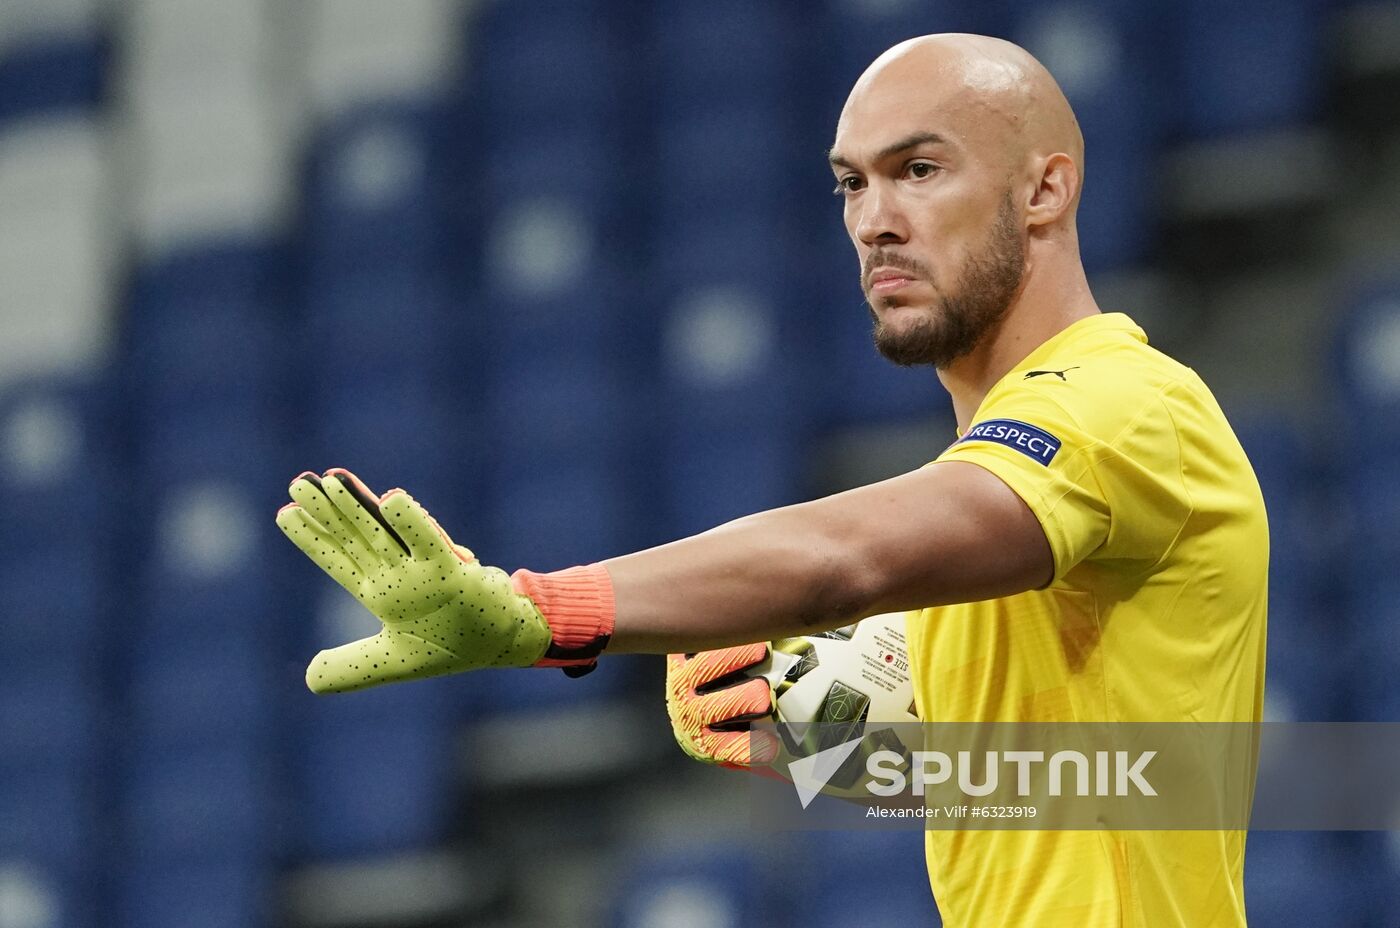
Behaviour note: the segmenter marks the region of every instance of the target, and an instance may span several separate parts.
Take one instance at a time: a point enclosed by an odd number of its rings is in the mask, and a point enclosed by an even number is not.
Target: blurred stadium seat
[[[942,924],[929,885],[921,831],[883,831],[805,832],[791,835],[788,861],[810,875],[810,884],[799,890],[793,912],[793,923],[828,928],[855,924],[877,928],[917,925],[935,928]]]
[[[1144,258],[1153,239],[1157,191],[1154,182],[1154,153],[1165,135],[1160,100],[1162,96],[1161,57],[1153,38],[1163,26],[1142,4],[1130,2],[1101,3],[1092,8],[1076,2],[1057,3],[1018,3],[1012,34],[1037,55],[1057,79],[1074,108],[1088,151],[1078,224],[1081,255],[1089,273],[1132,265]]]
[[[22,653],[33,659],[58,658],[92,649],[102,641],[100,621],[103,615],[101,584],[107,565],[95,545],[73,544],[70,536],[36,540],[31,551],[19,543],[13,543],[13,553],[0,556],[0,613],[7,618],[0,625],[0,651],[11,654]]]
[[[265,868],[277,849],[270,839],[272,827],[278,816],[276,767],[269,756],[270,742],[230,737],[216,730],[204,733],[198,740],[170,745],[134,743],[125,776],[121,814],[130,854],[123,869],[128,870],[152,863],[167,865],[224,860],[244,862],[244,866]]]
[[[1315,512],[1332,501],[1319,498],[1315,490],[1315,469],[1305,439],[1285,417],[1240,415],[1234,418],[1235,429],[1258,477],[1268,510],[1270,541],[1269,641],[1266,692],[1266,714],[1270,721],[1329,721],[1347,717],[1347,707],[1340,686],[1350,656],[1328,644],[1333,641],[1340,617],[1330,614],[1319,588],[1327,552],[1322,539],[1308,529]]]
[[[106,384],[96,379],[49,378],[23,380],[0,391],[0,493],[6,501],[6,518],[0,522],[0,549],[7,557],[0,569],[13,569],[27,557],[96,555],[112,526],[107,506],[111,483],[116,473],[114,434],[109,417],[113,408]],[[77,586],[97,580],[94,572],[73,579]]]
[[[1347,545],[1337,552],[1344,603],[1356,635],[1346,652],[1352,665],[1370,668],[1368,673],[1350,675],[1347,688],[1352,696],[1354,718],[1389,721],[1400,719],[1400,686],[1393,671],[1400,656],[1400,640],[1394,571],[1395,558],[1400,555],[1400,490],[1395,479],[1393,461],[1400,448],[1400,334],[1400,283],[1387,275],[1354,281],[1343,295],[1335,352],[1339,388],[1350,417],[1373,425],[1369,428],[1368,453],[1343,455],[1333,458],[1331,475],[1349,515]]]
[[[1322,14],[1330,4],[1317,0],[1249,0],[1224,8],[1207,0],[1192,0],[1175,6],[1174,44],[1178,58],[1174,72],[1182,87],[1182,130],[1193,137],[1238,134],[1308,122],[1315,116],[1323,88],[1322,64],[1326,49],[1318,40]]]
[[[95,0],[67,0],[53,3],[42,0],[13,0],[7,6],[3,29],[0,29],[0,127],[8,121],[37,113],[50,114],[66,110],[95,108],[99,104],[105,60],[100,3]]]
[[[109,923],[125,928],[185,928],[194,924],[210,928],[244,928],[271,923],[272,906],[266,901],[272,896],[267,875],[234,859],[215,862],[170,861],[134,868],[119,886],[121,905],[116,911],[108,910]]]
[[[671,850],[658,848],[639,853],[617,897],[611,924],[616,928],[646,928],[665,925],[684,925],[696,928],[747,928],[782,923],[781,902],[764,876],[762,856],[736,845],[700,846]]]
[[[684,107],[687,102],[703,106],[714,100],[762,100],[773,104],[782,100],[789,84],[793,81],[792,61],[800,51],[799,38],[795,31],[796,5],[786,2],[758,4],[735,0],[704,2],[685,0],[655,14],[656,56],[661,65],[660,92],[667,102]],[[738,134],[712,135],[712,140],[738,138]]]
[[[298,744],[298,797],[303,806],[301,853],[312,859],[332,860],[365,859],[440,844],[455,835],[461,807],[458,797],[462,786],[454,774],[450,714],[434,710],[434,695],[420,686],[419,698],[401,712],[376,719],[345,709],[314,711]]]
[[[1333,835],[1290,832],[1254,832],[1248,839],[1245,875],[1245,902],[1250,923],[1262,925],[1305,925],[1323,928],[1340,928],[1371,923],[1373,901],[1348,865],[1341,848],[1341,839]]]
[[[103,68],[102,51],[97,36],[93,34],[45,41],[35,41],[7,51],[0,63],[0,122],[21,117],[28,113],[92,107],[98,102]]]
[[[610,27],[617,21],[607,15],[612,5],[608,0],[588,0],[576,3],[559,0],[521,0],[513,5],[486,8],[473,26],[473,46],[490,51],[478,57],[475,82],[491,131],[505,133],[507,137],[547,126],[566,134],[582,129],[590,131],[605,130],[621,115],[617,90],[627,56]]]

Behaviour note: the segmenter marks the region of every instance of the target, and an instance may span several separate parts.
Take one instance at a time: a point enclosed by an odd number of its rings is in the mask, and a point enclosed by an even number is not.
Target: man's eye
[[[837,185],[833,191],[833,195],[842,196],[856,191],[861,188],[861,181],[859,177],[853,176],[847,176],[838,179]]]
[[[910,175],[916,178],[924,178],[933,175],[938,169],[937,165],[927,162],[915,162],[910,164],[907,170]]]

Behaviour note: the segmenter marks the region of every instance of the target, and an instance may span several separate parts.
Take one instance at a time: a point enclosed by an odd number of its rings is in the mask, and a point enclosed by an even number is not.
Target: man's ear
[[[1026,219],[1030,226],[1049,225],[1068,215],[1072,215],[1079,196],[1081,181],[1079,171],[1070,155],[1055,152],[1041,161],[1038,183],[1027,206]]]

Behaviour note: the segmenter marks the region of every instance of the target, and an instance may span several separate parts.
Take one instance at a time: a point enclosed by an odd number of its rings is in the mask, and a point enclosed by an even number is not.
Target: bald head
[[[897,110],[924,113],[926,123],[950,134],[979,157],[1002,160],[1012,172],[1025,165],[1027,158],[1063,153],[1072,160],[1080,178],[1083,174],[1084,145],[1077,120],[1059,85],[1041,63],[1021,47],[1002,39],[970,34],[934,34],[907,40],[887,50],[866,69],[851,91],[838,124],[838,151],[844,130],[862,117]]]
[[[874,322],[877,347],[896,363],[946,366],[971,352],[1000,326],[1010,307],[1024,296],[1082,278],[1075,224],[1083,162],[1083,140],[1070,106],[1052,76],[1028,52],[1008,42],[980,35],[928,35],[901,43],[881,55],[857,81],[842,111],[830,160],[844,204],[844,220],[861,262],[863,286]]]

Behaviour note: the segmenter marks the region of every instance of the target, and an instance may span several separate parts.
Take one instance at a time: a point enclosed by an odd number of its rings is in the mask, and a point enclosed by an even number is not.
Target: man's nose
[[[881,185],[871,184],[861,199],[860,211],[855,228],[855,236],[867,246],[902,243],[907,240],[908,230],[902,213],[895,199],[894,192]]]

